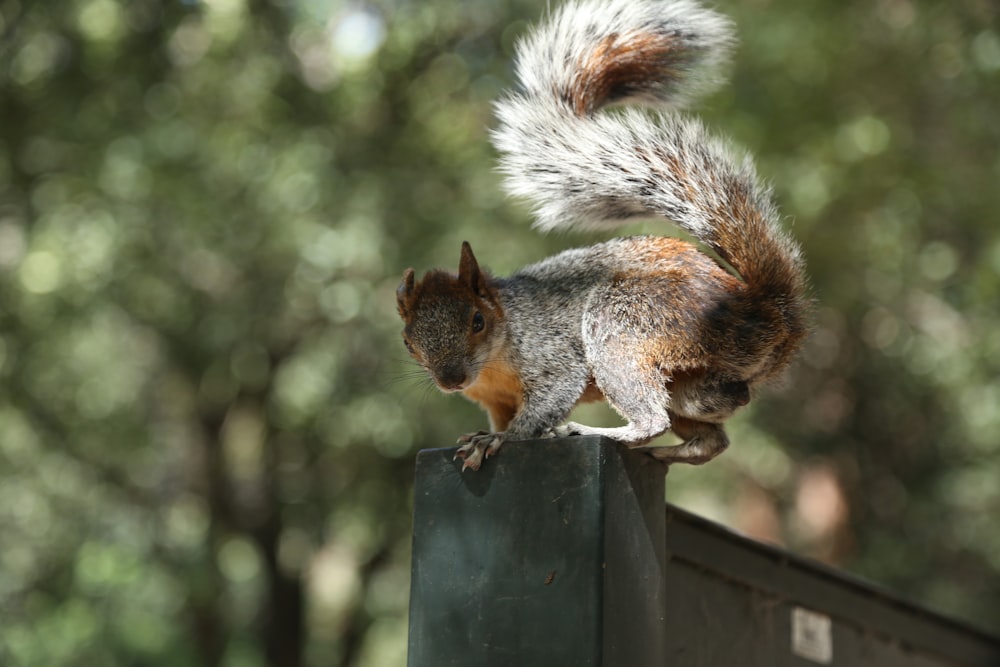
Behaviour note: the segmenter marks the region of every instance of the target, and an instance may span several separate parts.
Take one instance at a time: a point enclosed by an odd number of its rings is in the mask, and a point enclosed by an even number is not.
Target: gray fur
[[[697,325],[712,308],[729,295],[700,282],[700,274],[718,270],[713,261],[691,248],[684,255],[654,264],[637,260],[637,250],[647,245],[646,237],[623,237],[584,248],[570,249],[523,269],[508,278],[495,281],[504,310],[508,313],[506,335],[525,386],[525,404],[506,431],[511,439],[526,439],[549,435],[599,434],[634,446],[642,445],[670,429],[675,415],[702,421],[721,422],[750,399],[745,382],[735,400],[718,387],[725,381],[712,377],[700,385],[686,384],[675,398],[670,395],[670,370],[648,365],[648,359],[635,353],[645,341],[672,329]],[[572,410],[590,379],[595,379],[611,405],[630,422],[625,427],[597,428],[571,423],[560,426]],[[721,428],[704,428],[699,442],[675,453],[677,459],[709,460],[708,450],[717,453],[729,444]],[[677,310],[660,304],[673,304],[682,293],[697,292],[698,308]],[[664,283],[662,295],[655,292],[655,283],[670,269],[687,277],[681,282]],[[623,274],[634,274],[636,287],[630,287],[617,278]]]

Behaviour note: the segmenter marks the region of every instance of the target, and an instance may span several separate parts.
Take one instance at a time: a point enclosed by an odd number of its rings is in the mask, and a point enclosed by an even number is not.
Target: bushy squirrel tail
[[[707,245],[740,274],[750,295],[759,295],[780,306],[784,326],[802,328],[805,282],[799,247],[783,233],[768,189],[760,182],[750,159],[736,156],[726,143],[709,135],[700,122],[677,113],[675,109],[719,83],[718,66],[726,61],[734,40],[729,20],[689,0],[570,0],[518,44],[516,67],[522,90],[507,95],[495,104],[499,124],[492,135],[508,191],[535,204],[536,226],[544,230],[611,227],[639,217],[659,216],[669,219]],[[654,111],[632,108],[601,112],[603,107],[624,101],[660,108]]]

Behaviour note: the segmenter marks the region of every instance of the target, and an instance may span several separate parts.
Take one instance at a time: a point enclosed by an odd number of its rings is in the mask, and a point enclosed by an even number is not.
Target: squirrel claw
[[[461,436],[458,441],[463,443],[456,452],[453,460],[459,458],[463,459],[462,473],[467,469],[479,470],[484,460],[496,454],[503,442],[503,433],[496,433],[478,432]]]
[[[456,443],[463,444],[468,443],[474,438],[478,436],[488,435],[488,432],[484,431],[477,431],[477,432],[460,435]]]
[[[456,456],[460,456],[463,460],[461,471],[463,473],[468,469],[479,470],[483,460],[483,450],[469,444],[460,448]]]

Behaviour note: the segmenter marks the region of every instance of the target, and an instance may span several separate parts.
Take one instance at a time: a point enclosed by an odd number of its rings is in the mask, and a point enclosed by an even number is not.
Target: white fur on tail
[[[799,249],[782,231],[768,188],[760,182],[750,159],[735,155],[725,142],[711,136],[698,120],[684,116],[675,108],[719,82],[718,68],[727,58],[734,41],[728,19],[689,0],[589,0],[565,4],[517,46],[517,71],[522,88],[495,103],[499,124],[492,134],[509,194],[532,201],[539,229],[610,228],[636,217],[658,216],[671,220],[717,252],[749,282],[796,294],[801,289]],[[601,111],[604,106],[624,101],[659,108]]]

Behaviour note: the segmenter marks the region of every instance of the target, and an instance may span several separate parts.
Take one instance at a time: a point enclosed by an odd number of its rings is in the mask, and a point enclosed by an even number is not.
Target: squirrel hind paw
[[[678,420],[680,428],[675,428],[675,432],[686,439],[678,445],[659,447],[650,447],[647,452],[658,460],[668,463],[685,463],[695,465],[701,465],[715,458],[726,450],[730,444],[728,438],[721,425]]]
[[[480,431],[475,433],[467,434],[460,437],[458,442],[463,443],[455,453],[455,459],[461,458],[463,460],[462,473],[467,469],[479,470],[484,460],[496,454],[504,442],[504,433],[489,433]]]

